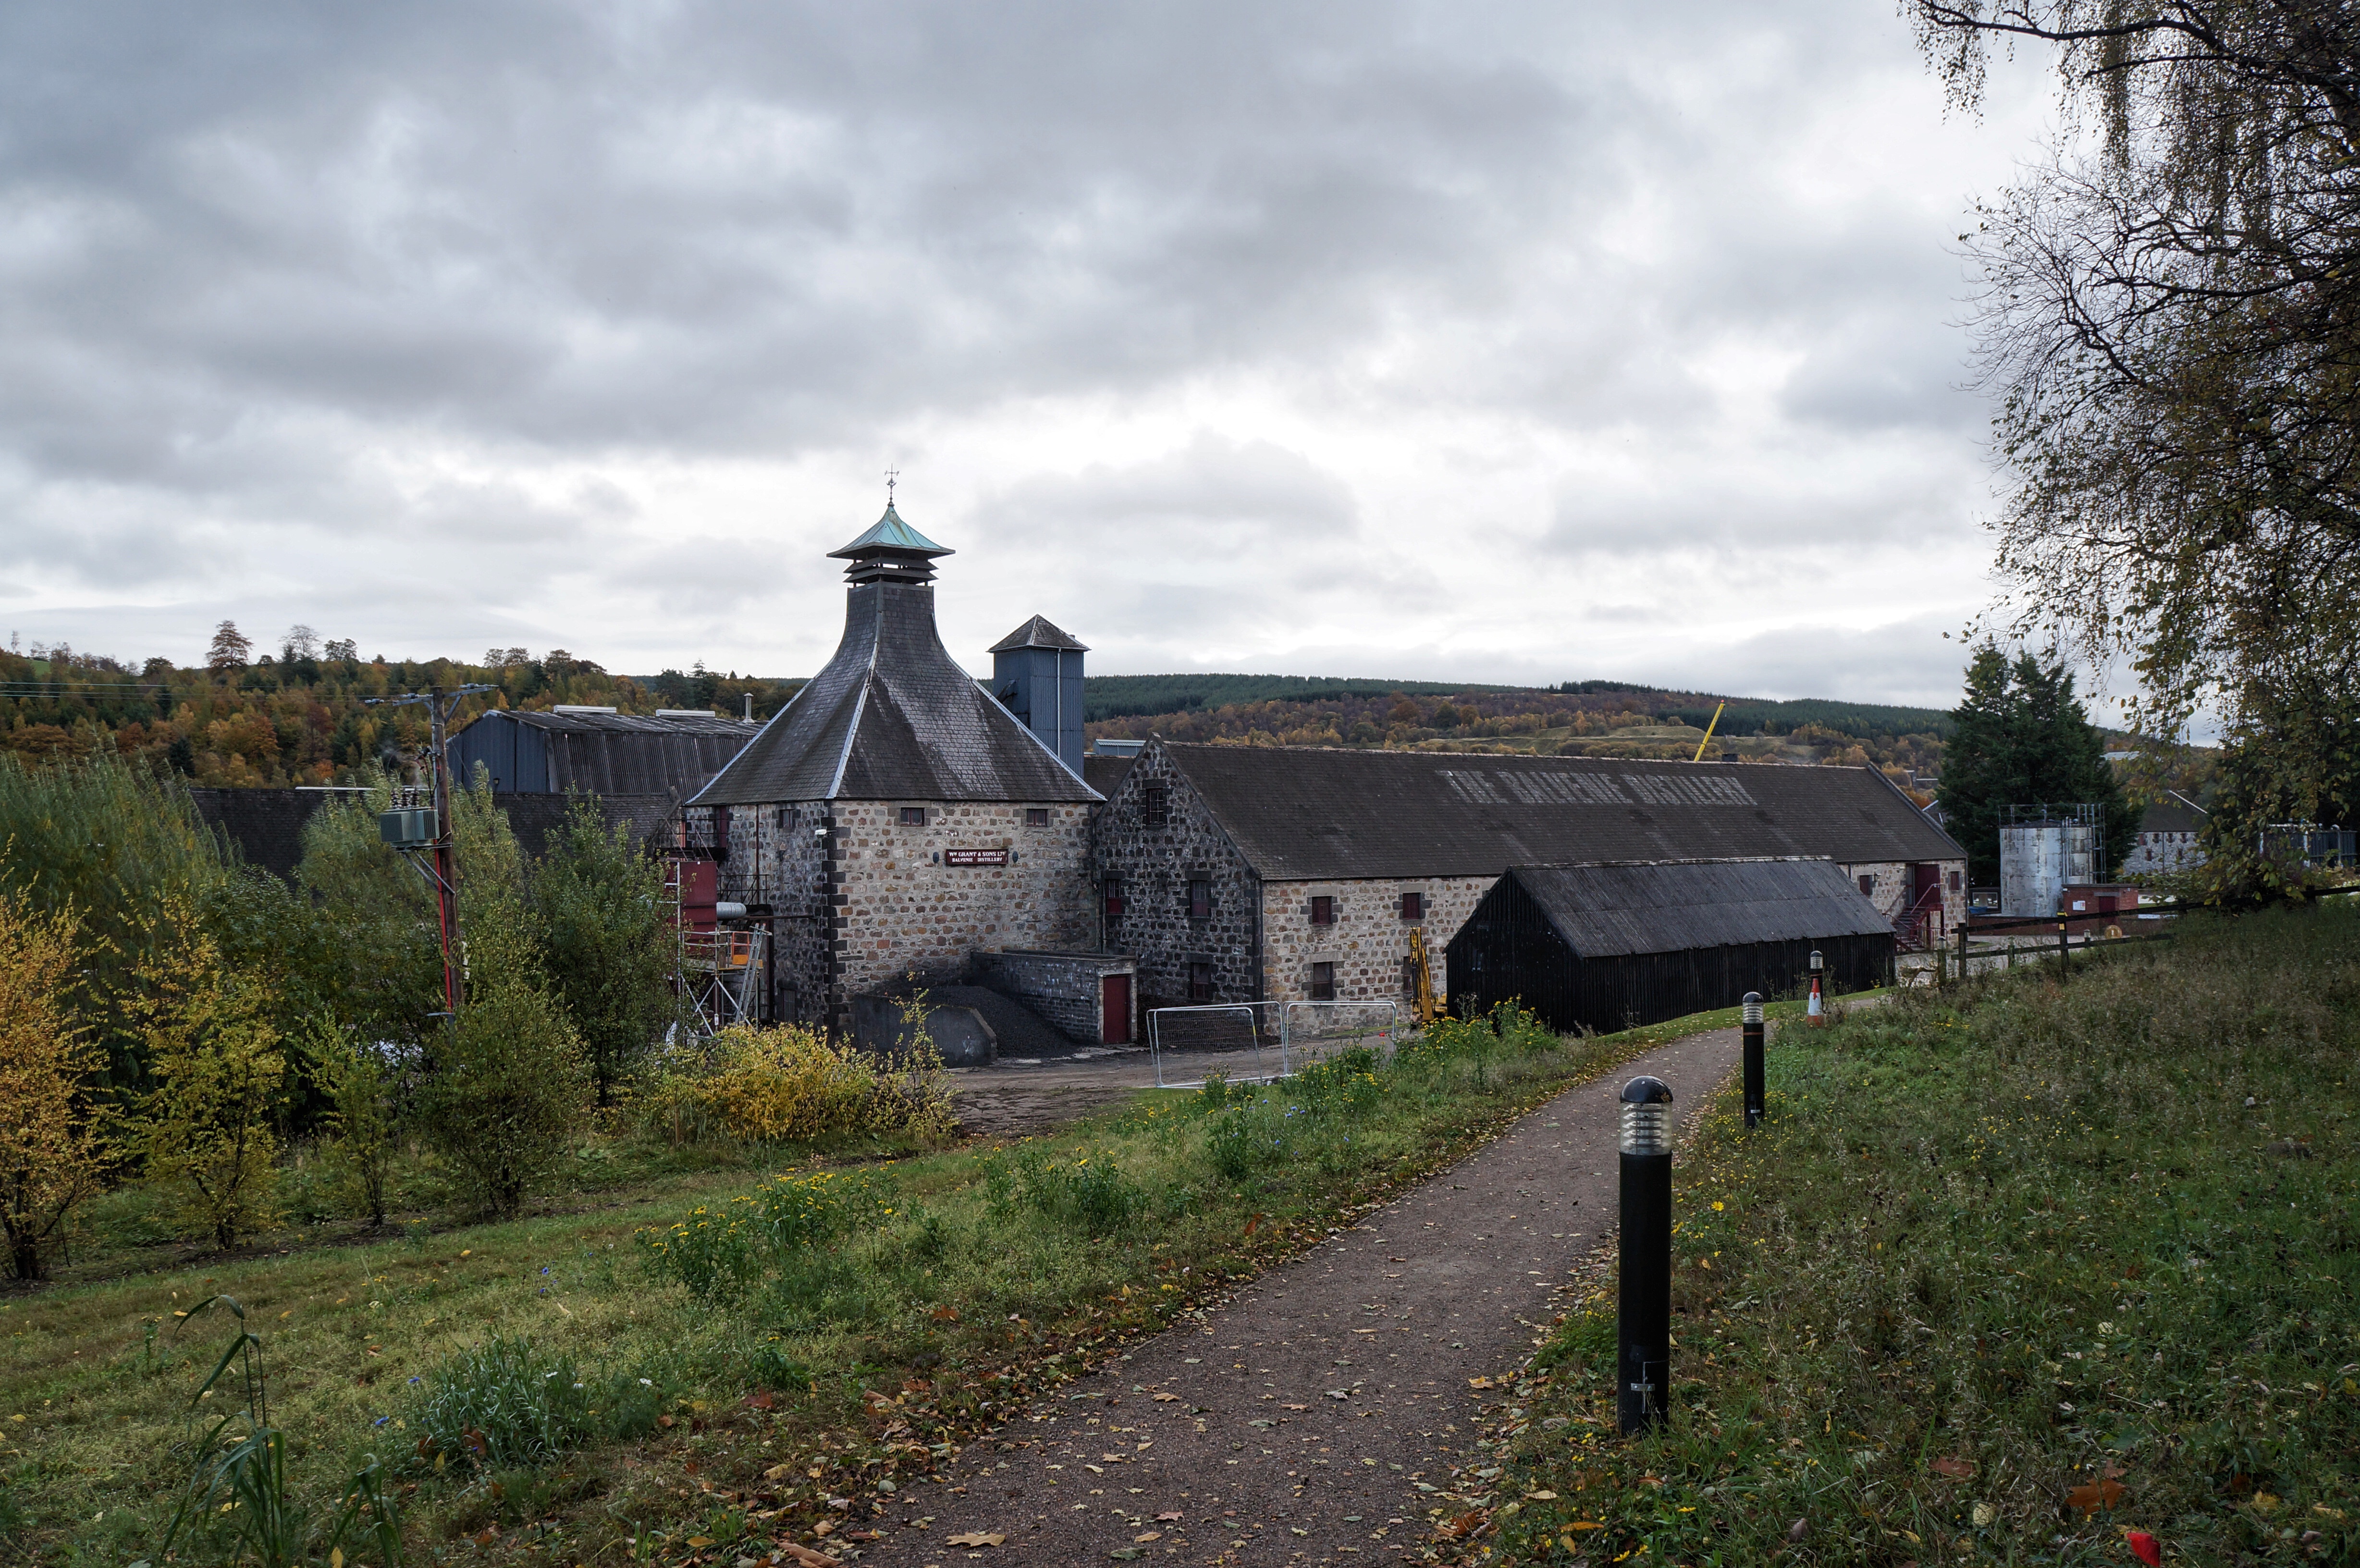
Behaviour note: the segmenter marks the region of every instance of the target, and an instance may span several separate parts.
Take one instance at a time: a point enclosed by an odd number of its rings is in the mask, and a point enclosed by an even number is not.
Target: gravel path
[[[1615,1096],[1628,1077],[1649,1072],[1670,1083],[1684,1111],[1692,1110],[1737,1064],[1741,1039],[1734,1028],[1668,1044],[1551,1100],[1473,1155],[1216,1308],[1144,1343],[1109,1367],[1076,1381],[945,1464],[939,1485],[913,1484],[878,1525],[886,1534],[863,1554],[864,1568],[965,1568],[970,1557],[1007,1568],[1170,1560],[1280,1568],[1375,1563],[1417,1544],[1426,1523],[1419,1484],[1444,1485],[1449,1465],[1472,1455],[1478,1391],[1469,1382],[1520,1365],[1571,1265],[1613,1227],[1616,1199]],[[946,1538],[978,1531],[1005,1537],[1003,1545],[974,1552]]]

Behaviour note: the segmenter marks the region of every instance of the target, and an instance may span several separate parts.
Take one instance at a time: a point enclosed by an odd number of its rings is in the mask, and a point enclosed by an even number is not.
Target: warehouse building
[[[1965,853],[1874,769],[1166,744],[1155,740],[1122,776],[1093,827],[1099,944],[1135,955],[1143,1003],[1401,999],[1411,991],[1411,932],[1418,932],[1437,969],[1441,951],[1510,866],[1797,856],[1830,862],[1890,929],[1938,907],[1950,924],[1963,919]]]
[[[563,793],[570,790],[599,795],[694,795],[746,745],[755,732],[750,723],[724,718],[707,710],[663,710],[652,716],[627,715],[606,706],[560,705],[547,711],[492,710],[478,716],[446,742],[453,781],[471,786],[483,774],[497,793]]]
[[[1447,947],[1449,992],[1459,1006],[1483,1011],[1504,1000],[1523,1004],[1556,1030],[1609,1032],[1739,1003],[1749,991],[1775,997],[1807,986],[1810,954],[1819,953],[1830,993],[1863,989],[1888,982],[1895,945],[1894,926],[1830,861],[1792,858],[1514,866],[1493,885]]]

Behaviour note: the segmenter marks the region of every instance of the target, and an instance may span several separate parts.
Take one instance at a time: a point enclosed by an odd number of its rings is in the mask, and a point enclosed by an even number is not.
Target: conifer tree
[[[1973,651],[1966,674],[1965,698],[1953,714],[1957,727],[1946,748],[1937,795],[1950,835],[1968,850],[1971,878],[1987,885],[1997,881],[2000,868],[1998,830],[2008,806],[2017,804],[2099,805],[2103,811],[2107,871],[2120,865],[2135,840],[2138,823],[2104,754],[2104,740],[2074,691],[2075,679],[2059,659],[2045,663],[2026,651],[2012,660],[1988,641]]]

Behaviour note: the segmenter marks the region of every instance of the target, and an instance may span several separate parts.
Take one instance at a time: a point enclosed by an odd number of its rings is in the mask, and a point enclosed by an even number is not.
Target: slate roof
[[[993,653],[1032,648],[1068,651],[1087,651],[1088,648],[1038,614],[987,650]]]
[[[1137,757],[1088,753],[1084,757],[1084,778],[1093,789],[1110,799],[1125,776],[1136,763]]]
[[[1529,895],[1571,949],[1582,958],[1676,953],[1730,946],[1891,934],[1891,925],[1838,866],[1824,859],[1769,858],[1512,867],[1508,874]]]
[[[1800,855],[1848,864],[1964,859],[1965,853],[1874,769],[1394,751],[1218,746],[1154,742],[1203,796],[1217,820],[1261,876],[1273,881],[1500,875],[1511,866]]]
[[[2201,811],[2175,799],[2150,805],[2143,812],[2138,832],[2146,833],[2194,833],[2202,831],[2206,819]]]
[[[696,797],[695,805],[746,804],[834,800],[978,801],[1088,802],[1100,798],[949,657],[937,634],[931,588],[881,580],[849,586],[844,638],[829,662]]]

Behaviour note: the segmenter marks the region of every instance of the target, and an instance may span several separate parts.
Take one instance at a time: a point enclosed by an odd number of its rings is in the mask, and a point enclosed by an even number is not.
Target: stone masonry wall
[[[1437,997],[1445,997],[1447,980],[1444,949],[1498,878],[1482,877],[1267,883],[1263,895],[1266,996],[1277,1001],[1309,1000],[1314,963],[1334,964],[1335,999],[1407,1002],[1412,996],[1406,981],[1410,931],[1423,930]],[[1400,918],[1402,894],[1419,892],[1426,901],[1423,920],[1414,922]],[[1333,898],[1334,924],[1312,924],[1313,898]]]
[[[1009,952],[990,952],[976,954],[972,969],[976,983],[1022,1001],[1037,1015],[1071,1040],[1094,1045],[1102,1040],[1102,979],[1109,975],[1133,975],[1136,964],[1127,956],[1093,953]]]
[[[720,898],[771,907],[770,993],[760,1016],[774,1022],[825,1023],[832,934],[827,899],[827,840],[813,831],[825,821],[824,809],[808,805],[743,805],[727,808],[730,854],[720,871]]]
[[[1047,827],[1025,826],[1026,803],[835,802],[827,842],[835,926],[828,1023],[840,1029],[849,1029],[848,1001],[915,974],[923,985],[956,984],[965,977],[971,955],[981,950],[1006,948],[1071,949],[1090,945],[1087,806],[1050,803]],[[948,850],[1010,850],[1008,865],[963,866],[946,864]],[[901,808],[923,805],[925,826],[901,826]]]
[[[1842,864],[1839,867],[1855,885],[1863,875],[1872,878],[1870,900],[1887,920],[1898,917],[1908,907],[1914,896],[1915,870],[1913,862]],[[1943,927],[1952,940],[1966,918],[1965,861],[1961,860],[1943,861],[1942,898]],[[1957,874],[1958,887],[1951,887],[1952,872]]]
[[[1261,897],[1259,879],[1214,819],[1199,795],[1157,747],[1152,747],[1126,774],[1093,823],[1093,909],[1102,912],[1104,879],[1118,877],[1122,884],[1122,913],[1102,919],[1102,947],[1137,956],[1139,1009],[1188,1004],[1190,964],[1210,964],[1213,1002],[1257,1001],[1262,995],[1256,962]],[[1168,810],[1165,826],[1149,826],[1144,816],[1145,790],[1150,784],[1164,785]],[[1207,919],[1190,918],[1188,883],[1194,879],[1209,883],[1210,907]]]

